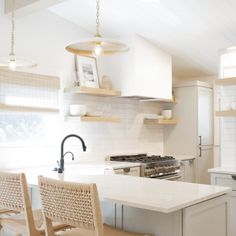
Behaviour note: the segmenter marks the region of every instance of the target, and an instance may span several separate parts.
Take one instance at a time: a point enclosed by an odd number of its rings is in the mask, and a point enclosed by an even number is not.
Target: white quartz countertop
[[[196,158],[196,156],[190,155],[172,155],[175,159],[184,161],[187,160],[192,160]]]
[[[50,178],[73,182],[88,183],[96,183],[98,188],[99,194],[101,200],[111,201],[125,205],[145,209],[166,213],[173,212],[198,203],[210,199],[230,192],[231,188],[222,187],[218,186],[204,185],[180,182],[146,178],[140,177],[117,175],[115,175],[108,171],[104,174],[104,166],[97,170],[95,175],[93,167],[87,165],[87,171],[85,166],[71,165],[71,167],[68,166],[63,174],[59,174],[47,167],[43,168],[33,168],[21,170],[17,172],[24,172],[26,175],[28,183],[33,186],[37,186],[38,180],[38,175],[42,175]],[[85,175],[86,170],[88,175]],[[84,167],[84,173],[82,170]]]
[[[208,169],[208,172],[211,173],[226,174],[232,175],[236,175],[236,167],[218,167],[216,168]]]

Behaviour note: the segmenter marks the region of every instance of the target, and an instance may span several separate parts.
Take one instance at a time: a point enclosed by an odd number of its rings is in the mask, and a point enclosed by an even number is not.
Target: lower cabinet
[[[140,176],[140,167],[127,167],[123,168],[120,168],[114,169],[115,174],[125,175],[136,176]]]
[[[212,173],[211,176],[211,184],[216,185],[222,186],[231,187],[233,191],[230,193],[229,206],[229,236],[235,236],[236,234],[236,226],[235,222],[236,216],[236,176],[227,174],[220,174]]]
[[[192,159],[190,160],[182,160],[181,163],[180,169],[181,173],[181,177],[182,176],[180,180],[181,181],[185,182],[189,182],[194,183],[195,181],[195,169],[194,160]]]
[[[115,208],[110,202],[104,202],[102,205],[104,222],[111,224],[119,228],[121,228],[127,231],[143,233],[147,233],[154,236],[229,236],[227,233],[227,221],[228,199],[228,195],[222,195],[190,206],[170,213],[162,213],[154,210],[150,210],[127,206],[117,203]]]
[[[228,205],[228,195],[220,198],[216,198],[188,207],[183,210],[183,235],[190,236],[219,236],[228,235],[228,226],[227,221],[228,217],[227,213]]]

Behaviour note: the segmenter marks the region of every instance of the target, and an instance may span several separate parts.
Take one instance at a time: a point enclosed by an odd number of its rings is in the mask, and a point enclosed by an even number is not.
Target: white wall
[[[179,78],[175,77],[173,78],[173,82],[176,83],[186,81],[196,81],[196,80],[205,82],[211,84],[213,84],[215,79],[217,79],[218,76],[217,75],[213,75],[211,76],[205,76],[199,77],[183,78]]]
[[[0,144],[0,169],[7,169],[50,164],[55,163],[60,157],[60,143],[65,134],[75,133],[83,137],[88,148],[87,153],[82,153],[80,144],[76,140],[68,141],[72,146],[66,148],[70,149],[75,152],[76,160],[81,159],[104,160],[105,156],[109,154],[122,153],[130,153],[147,152],[152,154],[163,153],[163,131],[161,126],[149,126],[143,125],[143,118],[145,113],[157,113],[160,109],[158,105],[154,103],[149,104],[145,103],[140,104],[137,100],[88,97],[70,96],[65,96],[65,110],[67,111],[70,103],[84,103],[94,110],[105,109],[107,112],[121,117],[122,122],[117,124],[101,123],[96,123],[62,122],[58,125],[58,130],[55,130],[53,144],[38,147],[16,146],[5,147]],[[69,42],[74,40],[91,36],[85,31],[65,21],[59,17],[47,11],[43,11],[17,19],[16,44],[16,54],[20,57],[33,60],[38,63],[38,67],[29,70],[30,72],[43,74],[56,75],[61,77],[63,85],[73,83],[74,77],[74,56],[64,50],[65,45]],[[9,17],[1,17],[0,22],[1,45],[0,50],[0,55],[7,55],[9,52],[10,21]],[[113,85],[116,89],[116,80],[113,80]],[[103,68],[101,67],[100,74],[104,74]],[[66,162],[71,161],[68,157]]]
[[[73,56],[64,50],[66,44],[79,38],[85,38],[89,36],[88,32],[73,25],[46,10],[22,17],[16,19],[16,54],[19,58],[23,58],[35,61],[38,65],[37,67],[29,70],[31,72],[53,75],[66,76],[70,75],[73,69]],[[10,50],[10,37],[11,27],[10,16],[2,16],[0,20],[0,27],[1,41],[0,54],[1,58],[8,55]]]

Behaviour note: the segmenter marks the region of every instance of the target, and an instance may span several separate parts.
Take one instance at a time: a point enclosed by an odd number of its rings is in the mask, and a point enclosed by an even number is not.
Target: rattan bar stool
[[[12,214],[18,214],[19,212],[6,209],[0,209],[0,215],[5,214],[3,215],[7,214],[5,215]]]
[[[148,236],[148,234],[142,234],[126,232],[107,225],[102,223],[102,218],[99,199],[96,184],[80,184],[51,179],[40,176],[39,179],[39,185],[41,198],[43,209],[43,213],[46,226],[46,236],[55,236],[51,221],[55,221],[70,225],[74,227],[64,232],[60,232],[60,236],[144,236]]]
[[[45,235],[45,228],[43,222],[42,210],[38,210],[32,211],[25,175],[22,173],[18,174],[12,173],[6,173],[0,172],[0,207],[5,212],[18,212],[22,213],[13,216],[5,217],[0,215],[0,228],[7,229],[17,235],[40,236]],[[53,226],[55,231],[64,230],[62,229],[69,228],[67,224],[54,223]]]

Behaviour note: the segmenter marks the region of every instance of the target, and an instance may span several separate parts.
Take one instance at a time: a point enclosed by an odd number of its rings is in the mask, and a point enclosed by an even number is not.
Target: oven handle
[[[179,175],[177,175],[167,178],[163,178],[166,180],[176,180],[181,178],[183,176]]]

